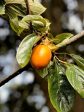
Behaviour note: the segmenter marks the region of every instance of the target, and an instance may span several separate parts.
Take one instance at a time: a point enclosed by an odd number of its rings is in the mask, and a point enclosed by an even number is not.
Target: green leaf
[[[39,41],[40,37],[38,37],[38,36],[34,34],[31,34],[29,35],[24,38],[19,46],[19,48],[18,48],[16,57],[19,65],[22,67],[26,66],[27,65],[29,61],[31,56],[32,50],[33,45]]]
[[[70,33],[63,33],[56,36],[56,37],[51,39],[51,41],[55,43],[56,44],[57,44],[68,38],[70,38],[74,35]]]
[[[24,17],[26,14],[26,8],[24,7],[20,4],[6,4],[5,9],[6,9],[6,13],[10,18],[14,18],[15,14],[17,16]]]
[[[24,17],[19,24],[22,28],[28,29],[29,28],[29,25],[28,25],[30,22],[34,22],[35,23],[35,22],[42,22],[40,24],[42,24],[41,26],[46,25],[46,23],[44,19],[42,16],[39,16],[39,15],[28,15]],[[36,23],[37,24],[37,23]],[[38,25],[39,25],[39,24]]]
[[[44,24],[40,21],[32,21],[32,22],[33,27],[37,28],[35,27],[39,28],[44,27]]]
[[[68,112],[72,109],[74,101],[74,91],[73,89],[67,80],[66,75],[65,77],[65,72],[64,68],[55,61],[54,61],[53,65],[50,67],[49,74],[50,75],[48,79],[48,90],[50,99],[52,104],[57,111],[58,112]]]
[[[45,33],[45,32],[50,30],[50,24],[51,24],[48,19],[45,19],[44,17],[45,23],[46,21],[46,26],[38,29],[38,31],[40,31],[44,33]]]
[[[26,16],[20,21],[19,26],[25,29],[31,30],[30,29],[30,21],[32,24],[33,29],[39,31],[44,32],[48,30],[49,30],[50,22],[48,20],[43,18],[42,16],[38,15],[28,15]]]
[[[46,9],[42,4],[41,6],[41,2],[40,4],[38,0],[29,0],[30,13],[34,15],[41,15]]]
[[[46,68],[48,67],[44,68],[40,70],[36,70],[37,74],[41,76],[43,78],[48,75],[48,68]]]
[[[18,35],[19,37],[21,33],[24,29],[19,26],[19,22],[20,20],[19,15],[21,17],[22,15],[22,18],[25,14],[25,9],[24,8],[21,4],[17,4],[17,2],[13,3],[11,3],[15,1],[9,0],[6,1],[7,3],[5,7],[6,11],[7,16],[8,14],[10,24],[12,28]],[[15,3],[16,3],[16,4],[15,5]]]
[[[17,33],[18,33],[18,26],[19,28],[18,21],[18,17],[17,16],[11,19],[10,20],[10,24],[13,30]]]
[[[26,15],[27,11],[26,13],[26,5],[24,0],[5,0],[6,4],[5,9],[6,7],[6,13],[10,18],[14,18],[15,15],[18,16],[22,17]]]
[[[84,98],[84,71],[75,65],[70,64],[68,65],[67,66],[66,75],[68,80],[74,89]]]
[[[74,54],[70,54],[70,55],[74,60],[79,67],[84,70],[84,59],[80,56]]]
[[[19,21],[17,16],[15,16],[15,17],[10,19],[9,22],[10,20],[10,24],[12,28],[18,35],[19,37],[20,35],[23,30],[24,29],[19,26]]]
[[[5,13],[5,4],[4,0],[1,0],[0,3],[0,15],[6,14]]]
[[[24,0],[5,0],[6,4],[20,4],[24,6],[26,9],[26,5]]]
[[[9,3],[8,1],[8,5],[7,3],[5,7],[6,11],[7,16],[8,14],[10,24],[13,30],[19,35],[21,34],[21,33],[24,29],[19,26],[19,22],[20,20],[19,16],[22,17],[25,15],[26,15],[25,10],[25,8],[20,4],[15,3],[17,4],[11,4],[12,1],[11,0],[7,0],[10,1],[11,1],[9,5]]]
[[[52,62],[50,62],[47,67],[44,68],[40,70],[35,70],[37,73],[39,75],[43,78],[47,76],[48,74],[48,70],[49,68],[52,64]]]

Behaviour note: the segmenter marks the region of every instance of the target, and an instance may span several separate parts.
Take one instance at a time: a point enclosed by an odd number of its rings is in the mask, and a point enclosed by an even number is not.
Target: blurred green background
[[[33,73],[31,69],[28,69],[5,85],[4,86],[0,88],[0,112],[56,112],[52,106],[49,99],[47,89],[47,85],[46,81],[40,78],[40,77]],[[84,0],[43,0],[39,0],[47,9],[43,16],[49,19],[52,24],[51,25],[51,34],[52,32],[54,36],[61,33],[65,32],[69,32],[74,34],[74,35],[82,31],[84,27]],[[18,46],[21,40],[21,38],[16,35],[11,29],[8,22],[0,17],[0,80],[1,80],[9,75],[13,73],[18,69],[18,65],[15,57]],[[84,57],[84,37],[81,38],[70,45],[59,50],[61,51],[65,51],[71,53],[76,53]],[[82,99],[77,93],[75,104],[73,109],[72,112],[84,112],[84,99]],[[73,60],[68,60],[71,61]]]

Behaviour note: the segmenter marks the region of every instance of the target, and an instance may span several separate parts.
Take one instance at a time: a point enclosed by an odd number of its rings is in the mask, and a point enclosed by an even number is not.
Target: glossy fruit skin
[[[34,67],[36,69],[41,69],[46,67],[49,63],[51,59],[52,55],[50,48],[46,45],[40,45],[42,44],[38,45],[37,46],[33,48],[30,62],[31,62],[32,67]]]

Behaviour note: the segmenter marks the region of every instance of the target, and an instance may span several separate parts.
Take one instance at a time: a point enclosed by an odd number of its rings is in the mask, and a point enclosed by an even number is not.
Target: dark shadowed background
[[[33,73],[31,69],[25,71],[21,74],[2,87],[0,89],[0,112],[56,112],[52,106],[49,100],[47,89],[47,85],[46,81],[41,79],[40,77]],[[42,0],[38,0],[43,3],[43,5],[47,7],[47,11],[42,15],[47,18],[51,21],[51,32],[52,32],[54,36],[63,32],[69,32],[75,34],[76,34],[82,31],[84,27],[84,0]],[[0,80],[15,72],[18,68],[18,66],[15,55],[16,55],[17,48],[20,42],[21,38],[16,35],[11,29],[8,22],[4,20],[0,17]],[[82,37],[82,38],[68,46],[61,49],[59,50],[64,51],[71,53],[76,53],[84,57],[84,37]],[[77,93],[75,104],[73,110],[70,112],[84,112],[84,99],[82,99]],[[68,60],[71,61],[73,60]]]

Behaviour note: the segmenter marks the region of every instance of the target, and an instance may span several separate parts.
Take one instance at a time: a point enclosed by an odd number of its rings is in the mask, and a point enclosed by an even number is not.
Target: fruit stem
[[[58,49],[67,45],[75,41],[83,36],[84,36],[84,29],[83,31],[76,35],[71,38],[68,38],[63,41],[60,43],[52,47],[51,50],[54,51],[58,50]]]
[[[56,55],[57,60],[63,64],[65,64],[63,65],[67,64],[67,62],[60,60]]]

